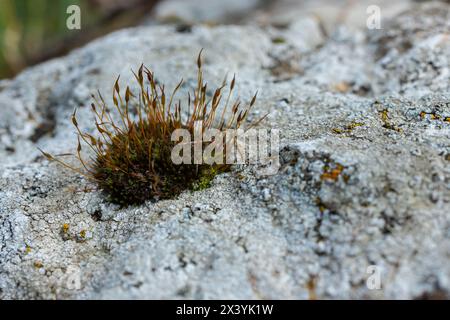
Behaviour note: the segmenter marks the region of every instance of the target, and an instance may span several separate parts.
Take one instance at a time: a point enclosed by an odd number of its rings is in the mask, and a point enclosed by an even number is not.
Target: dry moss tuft
[[[224,131],[228,129],[238,129],[244,122],[250,109],[255,102],[256,94],[246,108],[241,108],[239,99],[231,104],[231,115],[227,120],[225,116],[229,105],[235,83],[234,77],[228,87],[225,83],[215,90],[211,100],[207,96],[207,84],[203,81],[201,51],[197,60],[197,88],[188,96],[187,107],[188,115],[183,121],[181,101],[176,101],[174,97],[184,80],[181,80],[170,96],[166,96],[165,87],[157,84],[153,72],[142,65],[134,75],[139,87],[139,94],[133,94],[127,85],[123,93],[119,86],[119,77],[115,82],[112,96],[118,121],[114,120],[113,116],[99,92],[98,97],[93,96],[94,102],[91,106],[95,119],[96,133],[92,135],[80,130],[75,111],[72,118],[78,137],[77,151],[75,155],[81,166],[77,168],[43,151],[45,157],[83,175],[95,183],[107,196],[111,202],[124,206],[141,203],[150,199],[165,199],[174,197],[187,188],[197,190],[207,188],[215,175],[228,170],[231,165],[223,164],[174,164],[171,159],[171,152],[176,142],[171,141],[172,132],[177,129],[187,129],[193,138],[194,132],[194,122],[203,121],[203,130],[214,128]],[[81,154],[83,146],[87,146],[94,154],[90,161],[86,161]],[[229,92],[223,100],[223,92],[227,88]],[[224,110],[219,111],[221,104]],[[224,100],[224,106],[220,103]]]

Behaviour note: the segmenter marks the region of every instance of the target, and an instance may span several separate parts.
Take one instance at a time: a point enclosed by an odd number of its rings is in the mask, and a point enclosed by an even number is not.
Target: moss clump
[[[187,103],[189,116],[183,121],[181,101],[175,102],[174,95],[181,85],[181,80],[170,96],[166,97],[164,86],[157,84],[153,72],[142,66],[134,75],[139,87],[139,94],[133,94],[127,86],[123,97],[117,78],[113,91],[114,111],[119,120],[116,121],[101,95],[97,97],[93,96],[95,102],[91,106],[95,119],[96,136],[82,132],[79,128],[75,111],[72,117],[72,121],[77,131],[78,137],[77,151],[75,155],[81,164],[81,168],[76,168],[47,153],[42,153],[50,160],[55,161],[85,176],[96,184],[107,196],[109,200],[122,206],[141,203],[150,199],[165,199],[174,197],[186,189],[201,190],[209,187],[214,176],[229,169],[231,165],[223,164],[193,164],[193,154],[189,163],[175,164],[171,158],[173,147],[178,143],[171,140],[172,133],[177,129],[186,129],[192,139],[195,135],[195,123],[202,121],[202,134],[206,129],[215,128],[221,131],[239,128],[246,118],[250,109],[255,102],[256,94],[246,108],[241,109],[239,100],[231,105],[231,118],[227,120],[225,116],[235,82],[234,77],[229,86],[226,99],[222,99],[222,91],[227,87],[225,83],[215,91],[211,99],[207,99],[207,84],[203,82],[201,52],[197,60],[197,86],[193,93],[189,94]],[[81,154],[82,145],[87,146],[94,154],[91,161],[85,161]],[[225,101],[222,112],[217,112],[221,101]]]

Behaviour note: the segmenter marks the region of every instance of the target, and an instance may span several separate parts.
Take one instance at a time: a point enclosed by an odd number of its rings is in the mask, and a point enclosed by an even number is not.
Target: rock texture
[[[0,81],[0,299],[197,298],[253,299],[374,298],[450,298],[450,4],[441,2],[405,3],[406,11],[385,20],[382,30],[369,30],[356,24],[337,26],[325,32],[320,19],[308,14],[281,27],[271,22],[260,24],[264,12],[256,12],[249,25],[194,26],[181,28],[175,25],[154,25],[120,31],[93,42],[69,55],[26,70],[14,79]],[[122,83],[131,82],[132,72],[143,62],[154,70],[159,81],[173,88],[182,76],[186,81],[180,99],[195,81],[195,57],[201,48],[205,49],[205,76],[211,84],[220,84],[225,74],[237,73],[237,91],[246,102],[259,89],[259,98],[251,117],[270,114],[261,127],[280,129],[281,138],[281,168],[275,176],[259,177],[255,167],[235,168],[232,172],[216,177],[211,188],[197,192],[187,191],[175,199],[121,209],[110,204],[81,177],[45,160],[36,147],[55,154],[71,152],[77,144],[69,116],[77,106],[80,125],[87,130],[92,127],[89,96],[98,89],[107,97],[118,74]],[[376,265],[381,272],[381,290],[369,290],[367,267]]]

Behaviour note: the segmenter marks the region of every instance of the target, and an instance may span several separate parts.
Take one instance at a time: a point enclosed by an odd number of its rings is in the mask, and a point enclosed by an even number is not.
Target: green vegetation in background
[[[37,56],[44,49],[56,41],[63,38],[72,32],[83,32],[83,26],[88,24],[96,18],[96,15],[88,5],[88,0],[0,0],[0,78],[10,77],[25,67],[32,58]],[[66,26],[66,21],[69,15],[66,12],[68,5],[79,5],[81,9],[81,16],[82,30],[68,30]]]

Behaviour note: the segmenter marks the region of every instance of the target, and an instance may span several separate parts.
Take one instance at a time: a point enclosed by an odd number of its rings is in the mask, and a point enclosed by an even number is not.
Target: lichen
[[[62,232],[66,234],[69,230],[69,225],[68,223],[64,223],[62,227]]]
[[[339,177],[344,169],[344,168],[345,167],[338,163],[336,163],[334,168],[324,167],[324,171],[322,175],[321,176],[321,180],[328,180],[337,181]]]
[[[387,109],[383,109],[383,110],[379,112],[383,125],[382,124],[383,128],[384,128],[395,131],[400,133],[404,131],[403,130],[395,125],[391,123],[388,110]]]
[[[351,133],[355,128],[362,126],[364,126],[364,123],[360,122],[351,122],[351,123],[347,125],[342,128],[333,128],[332,131],[337,134]]]

